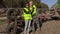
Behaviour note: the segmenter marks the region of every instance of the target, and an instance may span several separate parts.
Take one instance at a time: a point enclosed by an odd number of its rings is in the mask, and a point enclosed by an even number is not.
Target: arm
[[[25,8],[23,9],[26,14],[29,14],[29,10]]]
[[[37,9],[35,5],[34,4],[33,9],[34,7],[32,15],[36,15],[36,13]]]

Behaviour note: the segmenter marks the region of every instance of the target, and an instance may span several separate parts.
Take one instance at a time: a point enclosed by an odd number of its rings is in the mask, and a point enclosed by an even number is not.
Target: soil
[[[60,20],[55,21],[57,20],[51,20],[53,21],[48,21],[44,22],[41,28],[41,31],[38,30],[34,33],[37,34],[60,34]],[[4,34],[4,33],[6,29],[6,25],[8,24],[5,23],[1,25],[0,26],[0,34]]]

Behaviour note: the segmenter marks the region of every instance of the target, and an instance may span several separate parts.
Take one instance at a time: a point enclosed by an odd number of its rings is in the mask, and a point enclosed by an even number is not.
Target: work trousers
[[[34,17],[33,18],[33,24],[32,28],[34,32],[35,30],[34,23],[36,23],[38,30],[40,27],[38,18]]]

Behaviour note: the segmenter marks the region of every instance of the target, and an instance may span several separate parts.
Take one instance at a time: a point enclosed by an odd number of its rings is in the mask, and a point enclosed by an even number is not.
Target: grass
[[[0,20],[0,24],[1,26],[4,22],[4,20]]]

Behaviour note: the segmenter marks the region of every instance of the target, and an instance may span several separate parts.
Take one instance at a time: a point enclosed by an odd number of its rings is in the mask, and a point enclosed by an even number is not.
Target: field
[[[37,34],[60,34],[60,20],[55,21],[57,20],[55,20],[51,20],[53,21],[48,21],[44,22],[41,28],[41,31],[38,31],[38,30],[34,33]],[[0,34],[3,34],[5,32],[7,23],[4,23],[1,19],[0,22]]]
[[[52,21],[47,21],[42,24],[41,31],[38,31],[38,30],[34,33],[37,34],[60,34],[60,20],[50,20]],[[6,30],[6,26],[7,26],[6,20],[3,20],[6,18],[1,17],[1,14],[0,17],[0,34],[4,34]],[[2,15],[4,16],[3,13]]]

